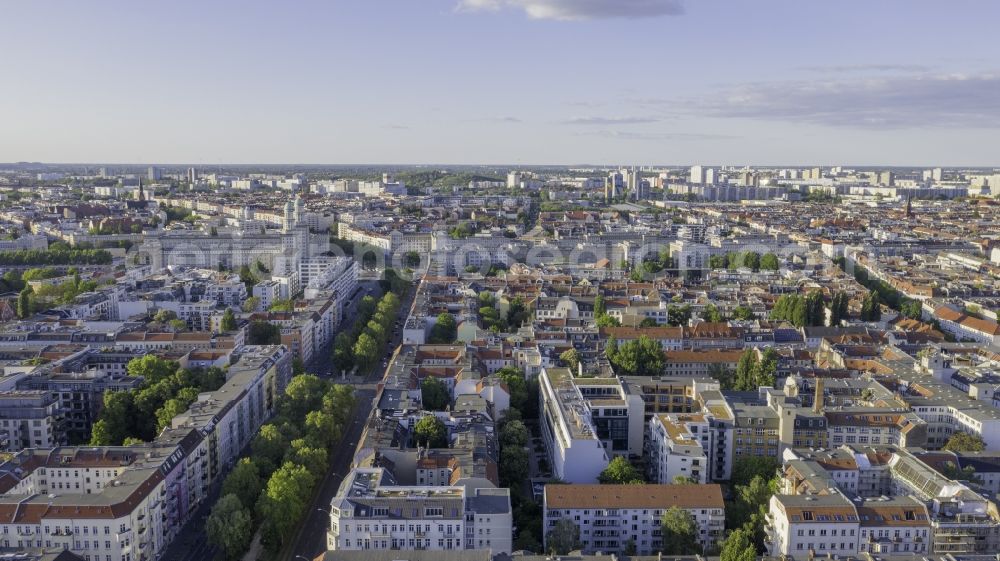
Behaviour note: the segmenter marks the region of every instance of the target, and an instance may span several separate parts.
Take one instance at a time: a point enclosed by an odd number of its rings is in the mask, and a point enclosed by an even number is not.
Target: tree
[[[580,541],[579,537],[580,531],[578,526],[568,519],[560,519],[556,523],[546,535],[546,543],[550,553],[558,555],[564,555],[579,548]]]
[[[308,505],[307,501],[312,490],[314,478],[305,467],[286,461],[269,479],[265,490],[258,501],[256,508],[259,518],[264,521],[262,528],[262,542],[272,552],[280,548],[286,537],[293,535],[293,531]]]
[[[693,553],[701,553],[701,548],[698,541],[698,531],[693,518],[690,513],[676,506],[672,506],[663,514],[662,527],[662,550],[664,554],[675,555],[689,555]]]
[[[281,410],[284,415],[297,424],[301,424],[305,419],[308,412],[321,409],[323,397],[328,388],[327,382],[312,374],[298,374],[293,377],[285,389],[285,395],[289,398],[281,402]]]
[[[642,484],[644,481],[641,473],[622,456],[617,456],[611,460],[606,468],[599,474],[598,481],[602,484]]]
[[[743,529],[737,528],[730,532],[723,543],[722,549],[720,555],[720,561],[756,561],[757,552],[751,540],[750,533]]]
[[[420,387],[421,391],[421,399],[425,410],[434,411],[444,411],[451,402],[451,396],[445,384],[436,378],[427,375],[422,382]]]
[[[430,334],[428,344],[450,344],[454,342],[457,332],[457,325],[453,316],[447,312],[439,314]]]
[[[262,486],[259,469],[252,458],[245,457],[240,459],[224,480],[222,490],[223,495],[235,495],[246,509],[253,508],[259,497]]]
[[[713,323],[720,323],[725,321],[724,317],[715,304],[707,304],[702,313],[702,317],[705,321]]]
[[[528,451],[520,446],[508,446],[502,448],[500,454],[499,473],[502,486],[515,488],[529,476],[529,464]]]
[[[667,307],[668,319],[668,324],[675,326],[680,326],[687,325],[692,316],[692,307],[688,304],[680,306],[671,305]]]
[[[636,339],[632,340],[620,345],[616,342],[608,344],[605,352],[608,359],[619,375],[657,376],[662,374],[665,360],[660,342],[643,335]]]
[[[955,452],[979,452],[985,450],[985,441],[978,435],[962,432],[954,432],[942,448],[943,450]]]
[[[502,448],[510,446],[513,447],[523,447],[527,445],[529,438],[529,431],[523,422],[519,420],[511,420],[504,423],[499,432],[499,442]]]
[[[338,422],[334,415],[325,411],[311,411],[306,414],[304,426],[307,440],[315,447],[329,448],[339,440],[342,434],[342,424]]]
[[[417,444],[426,448],[448,448],[448,437],[447,428],[441,420],[432,415],[427,415],[419,420],[416,424],[413,432],[414,439]]]
[[[112,431],[107,420],[103,419],[98,419],[92,426],[91,433],[91,437],[89,444],[93,446],[106,446],[115,445],[115,435]]]
[[[560,354],[559,358],[563,365],[573,371],[574,375],[577,373],[580,362],[579,352],[574,348],[572,348]]]
[[[226,332],[235,331],[237,328],[235,316],[231,308],[227,308],[223,314],[220,327],[222,332]]]
[[[91,441],[91,445],[120,445],[126,437],[130,436],[130,431],[135,425],[136,414],[133,393],[126,391],[105,391],[103,398],[104,403],[100,415],[100,419],[95,423]],[[102,423],[100,427],[96,425]]]
[[[162,430],[170,425],[173,418],[185,412],[190,405],[190,403],[180,399],[175,398],[167,400],[161,408],[157,409],[155,413],[156,421],[156,435],[163,431]]]
[[[691,477],[680,475],[676,475],[673,479],[671,483],[677,485],[691,485],[700,484],[697,480]]]
[[[252,345],[274,345],[281,344],[281,331],[279,327],[262,320],[251,321],[247,334],[247,344]]]
[[[594,307],[593,311],[595,318],[599,317],[606,314],[606,305],[604,296],[602,294],[598,294],[595,298],[594,303]]]
[[[733,311],[733,318],[739,320],[748,321],[754,319],[755,316],[753,310],[749,306],[741,305],[736,307]]]
[[[353,367],[355,359],[353,353],[354,342],[348,332],[343,331],[338,333],[334,341],[334,347],[332,359],[334,365],[339,371],[344,372],[348,371]]]
[[[31,302],[33,290],[30,286],[27,286],[21,290],[18,296],[16,314],[21,319],[25,319],[31,316],[32,312],[32,307]]]
[[[233,560],[239,558],[248,549],[254,533],[253,522],[249,512],[241,503],[240,499],[235,494],[226,494],[214,504],[209,516],[205,522],[206,537],[210,543],[218,547],[224,552],[226,559]]]
[[[735,486],[738,485],[747,485],[756,477],[761,477],[768,480],[774,477],[777,469],[781,466],[776,459],[770,457],[746,456],[742,456],[735,461],[732,469],[730,483]]]
[[[356,362],[362,371],[367,370],[373,366],[377,359],[379,351],[379,345],[371,335],[367,333],[362,333],[358,338],[353,349],[353,353]]]
[[[153,318],[154,321],[160,323],[165,323],[171,320],[177,319],[177,315],[174,311],[166,309],[159,309]]]
[[[764,270],[777,271],[780,267],[779,258],[773,253],[766,253],[760,257],[759,269]]]
[[[286,460],[305,467],[314,478],[319,479],[323,476],[326,471],[328,463],[328,455],[327,450],[323,447],[311,446],[307,439],[297,439],[290,442],[291,446],[286,456]]]
[[[530,315],[523,300],[520,296],[516,296],[509,304],[506,319],[506,323],[510,329],[515,330],[523,325],[523,323],[529,319]]]
[[[260,298],[256,296],[249,296],[243,303],[241,308],[243,312],[248,313],[256,311],[260,304]]]
[[[747,528],[751,530],[751,538],[755,541],[765,516],[768,503],[771,497],[778,489],[778,483],[776,475],[772,473],[768,475],[755,475],[746,485],[734,485],[735,500],[727,504],[726,515],[727,528]]]
[[[251,447],[254,458],[261,468],[262,474],[269,474],[280,465],[290,441],[279,429],[277,425],[270,423],[262,426],[257,435],[252,442]]]
[[[596,318],[595,324],[598,328],[607,327],[618,327],[621,325],[619,320],[613,316],[605,314]]]

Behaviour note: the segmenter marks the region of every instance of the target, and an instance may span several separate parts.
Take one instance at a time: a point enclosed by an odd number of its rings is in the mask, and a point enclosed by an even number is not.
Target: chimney
[[[824,403],[824,383],[823,378],[817,378],[816,382],[814,404],[813,411],[818,414],[823,412],[822,411]]]

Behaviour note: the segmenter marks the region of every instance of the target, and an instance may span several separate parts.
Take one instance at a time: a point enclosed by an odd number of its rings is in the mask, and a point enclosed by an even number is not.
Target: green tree
[[[780,264],[777,256],[773,253],[766,253],[761,256],[759,266],[761,270],[765,270],[776,271],[780,269]]]
[[[227,308],[223,314],[220,327],[222,332],[228,332],[235,331],[237,328],[235,316],[231,308]]]
[[[240,500],[236,495],[226,494],[216,502],[205,522],[205,529],[208,542],[220,548],[228,560],[239,559],[248,548],[254,533],[253,522],[249,511],[242,505]]]
[[[321,479],[325,473],[328,466],[328,453],[326,449],[322,447],[311,446],[309,441],[305,439],[297,439],[290,442],[290,447],[286,456],[286,460],[305,467],[316,480]]]
[[[632,340],[620,345],[616,342],[608,345],[605,352],[608,359],[619,375],[657,376],[662,374],[665,363],[665,359],[660,342],[643,335],[636,339]]]
[[[246,313],[250,313],[256,311],[260,304],[260,298],[256,296],[249,296],[243,303],[241,307],[242,311]]]
[[[307,438],[313,445],[325,448],[330,448],[339,440],[342,434],[342,424],[338,422],[334,415],[325,411],[311,411],[306,414],[304,427]]]
[[[516,446],[508,446],[502,448],[500,453],[499,472],[501,482],[501,486],[511,487],[515,488],[529,476],[529,464],[528,451],[522,447]]]
[[[134,425],[136,417],[134,398],[132,393],[125,391],[105,391],[103,398],[103,405],[98,423],[104,423],[99,428],[96,423],[92,434],[91,445],[120,445],[130,434],[130,430]]]
[[[642,484],[644,481],[641,472],[637,469],[623,457],[617,456],[611,460],[606,468],[599,474],[598,481],[602,484]]]
[[[328,389],[328,383],[313,374],[300,374],[293,377],[285,389],[285,395],[289,398],[281,402],[281,412],[296,424],[301,424],[305,419],[308,412],[321,409],[323,397]]]
[[[155,413],[156,421],[156,434],[159,434],[164,428],[169,427],[173,418],[185,412],[191,404],[183,400],[174,398],[167,400],[161,408],[157,409]]]
[[[508,422],[505,422],[499,432],[499,442],[502,447],[523,447],[527,445],[530,436],[527,428],[523,422],[519,420],[512,420]]]
[[[235,495],[246,509],[250,509],[254,507],[261,493],[262,485],[259,468],[252,458],[245,457],[240,459],[224,480],[222,490],[223,495]]]
[[[453,316],[448,313],[440,313],[431,331],[428,343],[433,344],[450,344],[454,342],[457,332],[457,325]]]
[[[444,411],[447,406],[451,404],[451,396],[445,384],[432,376],[426,376],[420,385],[422,403],[425,410],[434,411]]]
[[[706,305],[702,313],[702,317],[705,321],[713,323],[720,323],[725,321],[723,314],[718,309],[716,305],[711,303]]]
[[[560,555],[565,555],[572,551],[579,549],[580,541],[580,531],[578,526],[568,519],[560,519],[556,523],[549,531],[546,535],[546,543],[551,554]]]
[[[93,446],[108,446],[115,445],[115,436],[109,426],[109,422],[105,419],[98,419],[92,426],[91,433],[91,437],[89,444]]]
[[[668,324],[675,326],[680,326],[687,325],[692,316],[692,308],[688,303],[680,306],[672,305],[668,306],[667,310],[668,316]]]
[[[358,338],[353,349],[353,354],[356,362],[361,370],[365,371],[371,368],[377,360],[379,350],[379,346],[373,337],[367,333],[362,333]]]
[[[698,530],[693,518],[689,512],[676,506],[672,506],[663,514],[662,525],[662,553],[670,555],[689,555],[693,553],[701,553],[701,548],[698,541]]]
[[[749,532],[742,529],[738,528],[729,532],[724,542],[720,554],[720,561],[756,561],[757,556],[757,552],[751,540],[751,536]]]
[[[432,415],[427,415],[419,420],[414,427],[414,439],[417,444],[427,448],[448,448],[448,437],[447,428],[441,420]]]
[[[255,461],[261,469],[262,475],[268,475],[280,464],[289,445],[289,439],[279,430],[277,425],[268,423],[262,426],[257,435],[252,442],[251,447]]]
[[[281,331],[279,327],[262,320],[255,320],[250,323],[247,335],[247,344],[252,345],[274,345],[281,344]]]
[[[294,534],[294,529],[305,512],[315,479],[305,467],[287,461],[272,474],[256,506],[258,517],[263,520],[262,533],[262,542],[270,552],[277,551],[287,537]]]
[[[747,485],[756,477],[760,477],[766,480],[772,479],[780,465],[776,459],[769,457],[747,456],[743,456],[734,461],[730,482],[732,486]]]
[[[568,368],[576,375],[580,362],[580,357],[578,351],[574,348],[565,351],[558,356],[563,365]]]
[[[161,309],[156,312],[153,318],[154,321],[160,323],[166,323],[172,320],[177,319],[177,315],[174,311],[166,309]]]
[[[733,311],[733,318],[739,320],[748,321],[754,319],[755,315],[752,309],[749,306],[741,305],[736,307]]]
[[[943,450],[955,452],[979,452],[985,450],[985,441],[978,435],[962,432],[954,432],[949,438],[942,448]]]
[[[334,347],[332,359],[335,366],[340,372],[347,372],[353,367],[355,359],[353,353],[354,342],[350,334],[345,331],[338,333],[334,341]]]
[[[595,318],[599,317],[607,313],[605,299],[602,294],[598,294],[595,298],[594,303],[594,307],[593,311]]]
[[[32,295],[33,291],[30,286],[27,286],[21,290],[18,296],[16,314],[21,319],[29,318],[32,314]]]
[[[619,320],[618,320],[613,316],[605,314],[596,318],[595,324],[598,328],[613,327],[618,327],[621,325]]]

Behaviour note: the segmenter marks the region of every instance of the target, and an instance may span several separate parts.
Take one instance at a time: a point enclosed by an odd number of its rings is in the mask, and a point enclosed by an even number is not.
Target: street
[[[326,534],[329,524],[329,506],[350,466],[363,429],[372,410],[372,402],[375,396],[374,384],[383,378],[387,368],[380,363],[361,384],[355,384],[357,400],[350,427],[339,445],[344,453],[336,453],[324,479],[321,483],[314,502],[309,509],[299,530],[287,561],[306,559],[311,560],[320,555],[327,549]],[[410,291],[400,304],[399,317],[404,321],[408,315],[413,301],[415,289]],[[391,337],[386,346],[386,352],[391,353],[399,346],[402,336],[402,329],[398,329]],[[377,285],[373,296],[379,297]],[[360,301],[361,295],[355,301]]]
[[[290,559],[305,558],[311,560],[326,550],[326,534],[329,522],[328,507],[350,466],[358,442],[367,419],[372,410],[371,405],[375,395],[375,384],[384,374],[385,369],[380,361],[378,365],[366,379],[330,380],[336,383],[348,383],[355,387],[357,402],[351,421],[339,446],[346,453],[334,453],[325,478],[320,482],[314,503],[306,514],[304,521],[300,527],[296,543],[292,546]],[[204,522],[219,497],[222,479],[213,486],[209,494],[167,549],[162,559],[166,561],[214,561],[220,550],[208,543],[204,530]],[[351,330],[357,318],[357,305],[365,295],[370,294],[377,299],[382,296],[378,281],[359,281],[360,290],[344,308],[343,321],[339,330]],[[325,348],[312,362],[308,371],[325,378],[332,368],[330,361],[330,348]],[[413,297],[412,291],[401,303],[399,315],[404,321],[408,314]],[[401,343],[402,329],[390,337],[386,352],[391,352]]]

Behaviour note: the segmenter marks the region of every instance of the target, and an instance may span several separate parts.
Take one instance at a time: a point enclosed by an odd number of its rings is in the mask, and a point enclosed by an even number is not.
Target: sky
[[[0,162],[253,164],[257,163],[370,164],[829,165],[1000,166],[1000,42],[997,38],[1000,2],[985,0],[294,0],[51,1],[11,0],[0,5]]]

